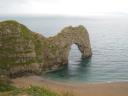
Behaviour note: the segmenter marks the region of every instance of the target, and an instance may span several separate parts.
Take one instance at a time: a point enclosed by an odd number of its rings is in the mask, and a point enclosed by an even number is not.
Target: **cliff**
[[[89,35],[87,31],[83,26],[73,27],[72,26],[66,27],[57,35],[53,37],[46,38],[42,35],[38,33],[32,31],[23,25],[15,21],[10,20],[8,21],[0,22],[0,72],[3,76],[3,72],[4,70],[4,74],[8,76],[15,76],[27,73],[32,73],[37,74],[43,71],[52,70],[56,69],[66,64],[68,64],[68,57],[70,49],[72,44],[76,44],[81,52],[82,54],[82,58],[90,57],[92,55],[90,42],[89,39]]]

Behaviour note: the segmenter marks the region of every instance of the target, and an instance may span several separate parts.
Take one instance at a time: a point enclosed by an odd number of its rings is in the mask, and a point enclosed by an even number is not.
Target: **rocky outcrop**
[[[89,35],[87,31],[84,27],[80,25],[81,26],[75,27],[71,27],[73,26],[66,27],[57,35],[56,36],[47,38],[46,42],[44,43],[44,47],[45,47],[43,52],[44,56],[43,59],[44,57],[44,65],[42,66],[48,66],[48,68],[55,69],[58,67],[62,66],[63,65],[68,64],[68,58],[71,47],[72,44],[76,44],[78,47],[82,55],[82,58],[90,57],[92,55],[90,42],[89,37]]]
[[[57,35],[53,37],[46,38],[43,36],[35,32],[33,32],[23,25],[15,21],[9,21],[11,20],[8,21],[0,22],[0,70],[2,70],[6,71],[9,76],[21,74],[22,73],[23,74],[27,72],[34,73],[39,73],[42,71],[53,70],[58,68],[66,64],[68,64],[68,57],[70,49],[72,44],[76,44],[81,52],[82,54],[82,58],[90,57],[92,55],[90,42],[89,40],[89,36],[87,30],[82,26],[74,27],[70,26],[65,28]]]

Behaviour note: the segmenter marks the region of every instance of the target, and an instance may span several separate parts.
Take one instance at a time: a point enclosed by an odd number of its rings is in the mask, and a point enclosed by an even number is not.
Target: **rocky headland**
[[[81,25],[77,27],[71,27],[73,26],[66,27],[63,29],[62,29],[60,33],[55,36],[47,38],[40,34],[32,31],[22,24],[18,23],[17,21],[9,20],[7,21],[0,22],[0,79],[1,77],[0,81],[7,77],[14,77],[20,75],[24,75],[27,73],[40,74],[41,72],[45,72],[50,70],[54,70],[59,68],[66,64],[68,64],[68,57],[70,49],[72,44],[76,44],[81,52],[82,56],[82,58],[87,58],[91,56],[92,54],[90,42],[89,37],[89,35],[85,27]]]
[[[90,42],[89,38],[89,34],[84,26],[72,27],[73,26],[66,27],[63,29],[55,36],[47,38],[40,34],[32,31],[22,24],[21,24],[16,21],[8,20],[10,21],[6,21],[0,22],[0,96],[54,96],[128,96],[128,83],[126,82],[122,82],[100,83],[87,83],[81,84],[72,82],[72,83],[65,82],[65,83],[48,80],[45,79],[40,76],[24,76],[22,75],[27,75],[28,73],[33,74],[38,74],[52,70],[55,70],[60,68],[64,65],[68,64],[68,57],[71,47],[72,44],[76,44],[81,52],[82,58],[87,58],[91,56],[92,54]],[[16,77],[18,78],[9,78],[11,77]],[[23,76],[21,77],[17,77],[19,76]]]

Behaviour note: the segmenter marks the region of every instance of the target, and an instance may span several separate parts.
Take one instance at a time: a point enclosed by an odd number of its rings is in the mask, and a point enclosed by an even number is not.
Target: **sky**
[[[79,16],[96,15],[102,15],[110,13],[112,14],[117,13],[128,14],[128,0],[0,0],[0,15],[54,15],[71,16]]]

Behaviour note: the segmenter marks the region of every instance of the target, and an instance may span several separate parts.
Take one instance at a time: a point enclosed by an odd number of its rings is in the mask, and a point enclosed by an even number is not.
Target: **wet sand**
[[[51,88],[50,89],[59,93],[64,93],[66,92],[74,94],[72,95],[75,96],[128,96],[128,82],[124,82],[102,83],[90,83],[78,84],[74,83],[76,84],[71,83],[70,85],[68,82],[68,84],[64,82],[65,83],[54,81],[48,80],[41,78],[43,77],[35,76],[29,76],[27,77],[22,77],[14,79],[12,79],[13,85],[17,86],[18,87],[28,87],[32,85],[42,87],[42,86],[47,88]]]

